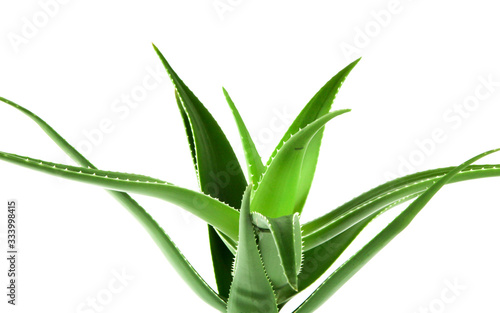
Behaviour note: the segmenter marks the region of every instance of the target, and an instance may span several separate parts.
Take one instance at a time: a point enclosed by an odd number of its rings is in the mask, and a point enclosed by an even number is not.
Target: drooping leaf
[[[93,169],[64,165],[3,152],[0,152],[0,160],[7,161],[22,166],[56,176],[99,186],[112,190],[135,193],[155,197],[177,205],[192,213],[202,219],[209,224],[217,228],[234,240],[238,239],[238,228],[237,221],[239,217],[239,212],[233,208],[209,196],[190,190],[167,183],[152,182],[144,180],[134,180],[137,176],[132,174],[109,172]]]
[[[318,218],[303,225],[303,231],[304,247],[306,251],[311,249],[336,236],[352,226],[370,216],[375,215],[386,206],[394,203],[398,203],[411,200],[420,195],[442,177],[456,167],[449,167],[447,168],[435,169],[406,176],[386,183],[371,190],[355,198],[323,216]],[[500,165],[470,165],[453,177],[448,183],[453,183],[473,179],[500,176]]]
[[[221,312],[225,312],[226,304],[225,300],[218,295],[193,267],[158,223],[131,197],[126,193],[114,191],[108,191],[111,195],[132,213],[140,222],[155,242],[169,262],[175,270],[192,290],[204,301],[211,306]]]
[[[452,170],[430,187],[413,202],[374,238],[352,257],[342,265],[323,282],[293,313],[307,313],[312,312],[318,308],[354,275],[369,261],[393,239],[407,227],[416,216],[440,189],[456,175],[461,171],[474,162],[494,152],[500,151],[500,149],[494,149],[481,154],[463,163]]]
[[[268,161],[267,166],[271,163],[274,157],[288,138],[296,133],[303,128],[329,112],[337,93],[347,76],[359,61],[359,58],[351,63],[339,72],[332,78],[317,92],[300,113],[289,128],[283,137]],[[323,128],[314,136],[305,150],[302,165],[302,169],[296,195],[294,212],[302,212],[303,207],[309,192],[314,176],[323,135]]]
[[[293,214],[297,197],[299,186],[301,184],[302,164],[307,146],[316,133],[329,121],[336,116],[349,112],[351,110],[338,110],[324,115],[301,130],[291,137],[281,148],[276,154],[272,162],[268,165],[267,169],[258,185],[254,190],[251,204],[253,212],[258,212],[267,217],[274,218]]]
[[[266,273],[256,241],[254,229],[250,212],[250,185],[244,194],[242,202],[239,226],[240,230],[235,265],[234,278],[231,287],[227,309],[227,313],[269,313],[278,312],[275,295],[273,289]]]
[[[164,255],[176,271],[193,291],[205,302],[221,312],[225,312],[226,303],[205,281],[193,267],[180,251],[172,240],[154,219],[131,197],[127,193],[107,190],[108,192],[130,212],[143,226],[160,249]],[[21,106],[9,100],[0,97],[0,101],[10,105],[26,115],[39,125],[44,132],[69,156],[80,165],[89,168],[95,169],[97,168],[72,146],[49,125],[35,114]]]
[[[261,158],[249,133],[234,103],[230,97],[227,91],[223,88],[223,92],[230,107],[237,125],[240,135],[245,156],[247,162],[248,174],[250,180],[253,185],[257,184],[261,177],[265,169]]]

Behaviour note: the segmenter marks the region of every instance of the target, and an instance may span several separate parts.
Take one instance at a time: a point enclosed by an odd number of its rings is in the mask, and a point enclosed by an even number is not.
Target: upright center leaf
[[[303,165],[303,161],[308,144],[319,130],[329,121],[336,116],[340,115],[350,110],[339,110],[324,115],[301,130],[289,138],[277,152],[273,158],[257,187],[253,191],[253,197],[251,201],[251,211],[258,212],[267,217],[274,218],[293,214],[295,210],[295,206],[297,198],[297,190],[301,182],[301,178],[304,170]]]

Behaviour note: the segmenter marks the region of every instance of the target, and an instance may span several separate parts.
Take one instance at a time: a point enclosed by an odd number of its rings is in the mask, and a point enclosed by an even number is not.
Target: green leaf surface
[[[368,218],[357,224],[347,230],[339,235],[304,253],[304,261],[302,271],[298,278],[299,280],[299,291],[304,290],[317,280],[323,274],[327,271],[330,267],[341,255],[367,225],[371,222],[374,217]]]
[[[215,120],[206,108],[177,75],[158,49],[154,47],[166,69],[176,89],[176,98],[186,129],[201,191],[226,203],[236,208],[240,205],[240,198],[247,184],[237,159],[225,135]],[[212,254],[214,272],[219,292],[222,297],[227,298],[231,281],[231,266],[233,262],[233,256],[215,230],[209,226],[209,237]]]
[[[190,149],[191,154],[197,177],[198,177],[198,171],[197,162],[196,149],[193,134],[190,123],[189,118],[185,111],[178,93],[179,92],[175,91],[175,96],[177,105],[182,118],[186,133],[186,135]]]
[[[339,72],[324,85],[313,97],[299,114],[287,131],[271,156],[267,164],[268,165],[272,162],[274,157],[284,144],[289,137],[295,134],[301,129],[328,113],[339,90],[348,75],[360,59],[357,59],[351,63]],[[296,192],[294,212],[301,212],[306,201],[314,176],[319,154],[323,132],[321,128],[312,139],[305,150],[299,184]]]
[[[250,180],[253,185],[257,184],[261,177],[265,169],[260,156],[242,118],[239,113],[234,103],[230,97],[227,91],[223,88],[223,92],[232,112],[239,131],[245,156],[247,163],[248,175]]]
[[[217,198],[235,208],[239,208],[241,197],[247,185],[243,172],[232,148],[222,130],[211,114],[201,102],[179,77],[156,46],[153,46],[168,73],[174,85],[178,102],[184,118],[190,146],[198,176],[199,185],[202,192],[213,197]],[[227,299],[231,280],[231,267],[234,257],[213,229],[209,225],[209,235],[215,276],[220,295]]]
[[[8,153],[0,152],[0,160],[7,161],[22,166],[56,176],[77,181],[91,184],[117,191],[130,192],[159,198],[179,206],[192,213],[223,232],[235,241],[238,237],[238,228],[237,221],[239,217],[239,212],[233,208],[209,196],[187,189],[167,183],[152,182],[145,180],[133,180],[137,175],[131,174],[111,172],[59,164],[54,163]]]
[[[131,197],[127,193],[107,190],[108,192],[130,212],[141,224],[146,230],[176,271],[193,291],[205,302],[221,312],[225,312],[226,303],[205,281],[191,265],[177,247],[171,239],[154,219]],[[49,125],[35,114],[21,106],[9,100],[0,97],[0,100],[22,112],[38,124],[45,133],[69,156],[76,162],[82,166],[95,169],[97,168],[72,146]]]
[[[268,165],[267,169],[258,185],[254,190],[251,204],[253,212],[258,212],[267,217],[274,218],[293,214],[298,192],[301,182],[302,166],[306,149],[309,143],[316,133],[329,121],[335,117],[351,110],[338,110],[324,115],[298,132],[286,141],[274,157],[272,162]]]
[[[492,153],[499,151],[500,149],[494,149],[481,154],[471,159],[456,167],[437,181],[423,193],[413,202],[386,227],[357,253],[342,265],[323,282],[294,312],[297,313],[306,313],[313,312],[317,309],[355,274],[369,261],[393,239],[407,227],[416,216],[438,191],[456,175],[461,171],[474,162]]]
[[[218,290],[221,297],[227,300],[229,294],[229,290],[232,279],[231,268],[233,263],[234,253],[225,245],[229,242],[223,240],[212,226],[208,225],[208,233],[210,246],[211,250],[212,262]],[[183,120],[190,149],[193,160],[194,167],[196,172],[200,188],[203,187],[201,177],[209,176],[207,180],[215,186],[219,186],[218,182],[211,179],[208,171],[199,171],[198,166],[198,160],[197,151],[202,151],[206,153],[201,153],[201,157],[211,150],[203,144],[197,148],[196,144],[194,131],[199,131],[192,128],[189,117],[185,110],[179,95],[176,90],[176,101]],[[223,202],[227,197],[222,193],[220,197]],[[220,167],[211,171],[214,173],[220,172]],[[210,129],[202,131],[211,134]],[[204,192],[209,194],[210,190],[202,190]],[[234,202],[236,208],[238,208],[239,204]]]
[[[366,218],[360,222],[354,225],[345,231],[316,247],[305,252],[304,255],[304,263],[301,275],[299,275],[299,291],[303,291],[323,275],[342,254],[353,241],[354,241],[364,228],[376,218],[393,207],[402,203],[406,200],[404,198],[399,201],[392,203],[384,207],[378,214],[374,214]]]
[[[318,246],[304,252],[304,258],[301,272],[298,278],[299,282],[298,292],[303,291],[318,279],[326,272],[359,235],[369,223],[371,223],[374,219],[393,207],[403,202],[404,198],[401,201],[392,203],[386,206],[377,214],[372,215],[353,226],[336,236]],[[282,295],[285,299],[286,302],[298,293],[290,289],[283,291]]]
[[[275,295],[273,289],[266,273],[256,241],[255,233],[250,212],[250,185],[243,197],[239,225],[240,231],[239,235],[238,248],[236,255],[234,278],[231,287],[227,310],[228,313],[268,313],[278,312]]]
[[[425,191],[442,177],[454,169],[456,167],[450,167],[446,168],[436,169],[405,176],[386,183],[371,190],[355,198],[323,216],[318,218],[303,225],[303,230],[304,248],[307,251],[325,242],[343,232],[364,219],[377,214],[389,204],[414,199]],[[452,178],[448,183],[452,183],[474,179],[500,176],[500,165],[472,165],[467,167]]]
[[[298,213],[277,218],[268,218],[258,213],[252,212],[252,219],[257,231],[258,243],[267,273],[269,278],[274,285],[279,304],[282,299],[280,291],[289,289],[298,290],[298,275],[300,271],[302,259],[302,246],[301,231]]]
[[[198,171],[200,187],[203,192],[217,198],[224,197],[223,201],[234,207],[240,206],[241,197],[247,185],[245,178],[234,152],[221,129],[210,113],[194,94],[183,82],[178,76],[158,49],[154,47],[167,71],[173,83],[185,113],[188,119],[193,138],[196,155],[196,164]]]

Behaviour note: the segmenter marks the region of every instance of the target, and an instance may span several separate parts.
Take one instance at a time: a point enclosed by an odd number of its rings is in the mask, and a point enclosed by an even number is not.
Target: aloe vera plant
[[[174,268],[198,296],[215,309],[227,313],[279,312],[292,298],[306,289],[323,275],[370,222],[394,206],[413,200],[403,211],[361,249],[336,269],[292,312],[303,313],[315,311],[362,267],[406,227],[430,200],[445,184],[480,178],[500,176],[500,165],[472,165],[475,161],[498,150],[492,150],[481,154],[460,165],[421,172],[393,180],[364,193],[326,214],[306,223],[301,223],[300,218],[314,176],[325,124],[350,110],[330,111],[337,92],[347,76],[359,61],[354,61],[334,76],[313,96],[288,129],[267,162],[264,164],[243,121],[227,91],[223,92],[233,114],[242,140],[248,173],[246,177],[224,133],[207,109],[177,75],[158,49],[154,47],[174,84],[176,102],[185,126],[187,137],[201,191],[188,190],[159,179],[141,175],[99,170],[43,120],[25,108],[4,98],[0,100],[27,115],[69,156],[81,166],[64,165],[0,151],[0,159],[49,174],[103,187],[139,220]],[[217,288],[213,288],[199,275],[156,221],[127,192],[156,197],[177,205],[197,216],[207,223]],[[225,180],[215,179],[213,173],[224,174]],[[303,266],[314,261],[314,268]]]

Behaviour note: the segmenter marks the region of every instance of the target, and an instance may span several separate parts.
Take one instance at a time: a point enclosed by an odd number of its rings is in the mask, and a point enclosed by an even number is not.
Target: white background
[[[470,157],[500,145],[500,86],[495,88],[461,117],[451,109],[473,99],[482,78],[500,82],[499,5],[494,1],[301,1],[220,0],[233,9],[219,14],[211,1],[65,1],[48,19],[38,1],[1,1],[0,6],[0,94],[36,112],[73,144],[87,149],[85,155],[101,169],[148,174],[194,190],[198,187],[170,81],[164,78],[126,113],[111,108],[125,109],[120,97],[139,91],[149,72],[161,65],[150,44],[154,41],[177,72],[218,119],[243,163],[237,130],[220,88],[226,86],[266,159],[292,119],[327,80],[359,55],[364,57],[345,82],[335,102],[335,108],[350,108],[354,111],[335,120],[327,128],[315,181],[302,220],[309,220],[385,181],[388,173],[400,176],[402,163],[414,157],[413,171],[459,164]],[[105,294],[114,272],[124,269],[133,279],[102,308],[102,312],[212,312],[181,281],[140,225],[116,202],[99,188],[59,179],[0,162],[0,204],[13,197],[19,200],[20,248],[19,307],[5,311],[5,296],[1,296],[1,312],[82,312],[94,312],[86,304],[87,299]],[[497,312],[500,276],[498,246],[499,194],[500,180],[495,178],[457,184],[444,188],[406,230],[337,293],[317,312],[425,312]],[[205,226],[201,221],[160,200],[137,197],[174,239],[199,272],[213,285]],[[0,107],[0,150],[62,163],[69,161],[33,122],[5,104]],[[95,132],[102,120],[112,121],[112,130],[89,148],[85,132]],[[432,132],[441,129],[447,137],[424,155],[416,141],[429,142]],[[442,296],[448,294],[447,283],[456,280],[467,288],[443,306]],[[35,18],[38,25],[26,38],[21,31]],[[290,312],[305,298],[305,294],[285,307],[284,312]],[[5,231],[5,204],[0,217],[2,235]],[[500,163],[499,154],[483,161]],[[4,290],[6,272],[0,271],[0,281]],[[349,46],[357,52],[345,53],[342,48]],[[6,269],[3,251],[1,268]]]

